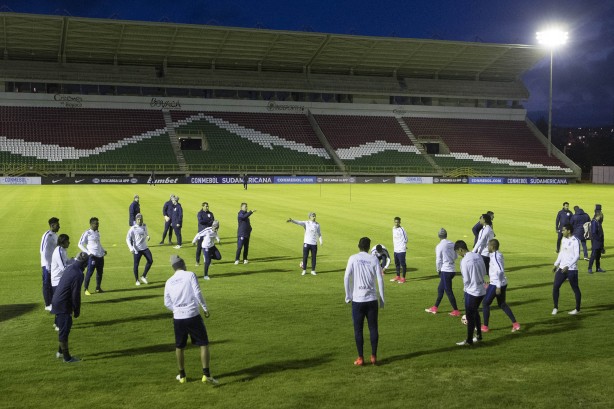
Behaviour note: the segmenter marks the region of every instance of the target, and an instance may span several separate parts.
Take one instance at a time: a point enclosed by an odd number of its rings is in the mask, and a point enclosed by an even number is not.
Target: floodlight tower
[[[553,55],[554,49],[565,44],[568,38],[568,33],[560,29],[552,28],[544,31],[537,32],[536,35],[538,43],[548,47],[550,51],[550,72],[549,95],[548,133],[548,156],[551,156],[552,148],[552,139],[551,135],[552,129],[552,112],[553,90]]]

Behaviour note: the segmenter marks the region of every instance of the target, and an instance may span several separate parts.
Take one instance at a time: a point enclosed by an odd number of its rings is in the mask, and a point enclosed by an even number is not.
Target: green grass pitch
[[[605,186],[308,185],[250,185],[246,192],[241,186],[0,186],[3,241],[0,266],[0,408],[157,408],[190,407],[241,408],[421,408],[510,407],[529,408],[612,407],[614,288],[610,239],[614,190]],[[511,323],[500,309],[493,307],[489,332],[481,344],[469,349],[455,346],[466,334],[460,320],[447,316],[450,306],[445,295],[437,316],[423,312],[435,302],[437,281],[433,254],[439,228],[446,227],[451,240],[464,239],[472,244],[471,227],[485,210],[495,211],[494,228],[506,261],[508,301],[523,329],[511,334]],[[92,215],[99,217],[102,243],[108,249],[103,286],[107,293],[83,297],[82,316],[76,320],[70,338],[71,352],[83,361],[69,366],[54,357],[58,341],[51,316],[43,310],[38,247],[49,217],[60,217],[61,231],[71,236],[70,256],[75,256],[78,240]],[[221,384],[216,388],[201,384],[197,347],[186,349],[187,385],[177,383],[171,313],[163,306],[163,286],[172,273],[168,256],[178,252],[201,277],[202,267],[196,268],[191,241],[197,230],[196,215],[202,201],[207,201],[220,223],[222,261],[212,263],[209,282],[199,281],[212,315],[206,322],[211,342],[211,371]],[[343,275],[348,257],[357,251],[357,241],[362,235],[391,249],[391,229],[394,216],[400,216],[408,234],[408,281],[404,286],[389,282],[393,269],[385,277],[386,307],[380,313],[379,367],[354,367],[355,351],[350,306],[344,303]],[[567,282],[561,287],[560,314],[552,317],[552,263],[556,260],[554,218],[563,201],[579,205],[591,216],[596,202],[604,206],[607,255],[601,261],[606,274],[587,275],[587,262],[579,261],[583,308],[577,317],[565,313],[574,308],[574,296]],[[124,240],[128,229],[128,207],[135,193],[140,194],[142,213],[149,228],[154,259],[149,285],[134,286],[132,259]],[[306,221],[309,210],[317,212],[325,244],[318,252],[318,276],[301,276],[299,266],[303,229],[286,221],[288,217]],[[171,193],[179,195],[184,209],[184,247],[179,250],[159,245],[163,224],[161,208]],[[234,266],[236,215],[243,200],[253,209],[250,264]],[[462,279],[454,278],[454,291],[462,307]],[[365,352],[370,351],[366,327]]]

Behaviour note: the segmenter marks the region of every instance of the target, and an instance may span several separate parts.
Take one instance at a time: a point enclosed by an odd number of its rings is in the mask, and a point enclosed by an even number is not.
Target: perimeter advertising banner
[[[433,184],[433,177],[407,176],[409,177],[396,177],[395,179],[395,183],[400,184]]]
[[[395,178],[393,177],[356,177],[355,179],[355,183],[379,184],[386,183],[395,183]]]
[[[569,184],[569,178],[560,178],[534,177],[514,178],[508,177],[506,181],[507,184],[521,184],[544,185],[542,184],[552,185]]]
[[[41,185],[41,177],[0,177],[0,185]]]
[[[228,176],[206,175],[198,176],[200,175],[192,175],[194,176],[184,177],[182,183],[193,184],[243,184],[243,178],[236,176]],[[271,176],[248,176],[248,184],[269,184],[274,183],[274,178]]]
[[[89,176],[69,177],[46,177],[42,178],[42,185],[65,185],[72,184],[70,185],[81,184],[133,184],[146,183],[148,177],[132,177],[125,175],[116,176],[110,175],[95,175],[97,176],[87,175]]]
[[[436,184],[467,184],[468,182],[468,178],[466,177],[446,178],[448,177],[434,177],[433,179],[433,183]]]

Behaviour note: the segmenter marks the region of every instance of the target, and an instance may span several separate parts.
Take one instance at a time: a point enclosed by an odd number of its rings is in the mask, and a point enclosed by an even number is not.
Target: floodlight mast
[[[547,148],[549,158],[552,153],[552,113],[553,91],[553,55],[554,49],[565,44],[568,38],[568,33],[559,29],[548,29],[548,30],[537,32],[536,35],[538,43],[548,47],[550,51],[550,66],[549,89],[549,99],[548,122],[548,146]]]

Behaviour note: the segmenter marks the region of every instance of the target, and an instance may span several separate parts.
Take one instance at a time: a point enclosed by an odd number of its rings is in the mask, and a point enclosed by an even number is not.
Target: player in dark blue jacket
[[[139,196],[135,195],[133,201],[129,207],[129,226],[133,226],[135,223],[135,219],[136,215],[140,213],[140,209]]]
[[[244,264],[248,264],[248,257],[249,245],[250,237],[252,229],[249,217],[257,210],[248,211],[248,207],[247,203],[241,203],[241,209],[238,213],[238,220],[237,243],[237,248],[235,260],[235,264],[239,264],[239,261],[241,253],[241,249],[243,248],[243,259]]]
[[[597,212],[591,222],[590,229],[591,249],[591,255],[588,268],[588,273],[592,274],[592,267],[594,262],[596,265],[597,272],[605,272],[605,270],[602,270],[600,264],[601,254],[604,253],[604,234],[602,226],[603,216],[602,212]]]
[[[209,211],[209,207],[208,202],[202,202],[202,210],[199,211],[197,215],[198,225],[198,232],[200,232],[207,228],[212,226],[213,222],[215,219],[213,213]],[[200,237],[197,243],[196,258],[196,266],[199,266],[200,259],[202,251],[202,243],[204,236]]]
[[[591,221],[590,216],[583,211],[579,206],[574,206],[574,214],[571,218],[571,222],[573,230],[573,236],[577,238],[580,242],[583,250],[584,256],[584,260],[589,261],[586,240],[584,236],[584,224]]]
[[[177,245],[173,248],[179,249],[182,245],[182,236],[181,231],[183,223],[183,212],[181,204],[179,202],[179,197],[175,195],[171,201],[170,218],[171,224],[177,240]]]
[[[69,351],[68,340],[69,335],[72,325],[72,315],[75,319],[80,316],[81,298],[81,288],[84,280],[84,276],[83,272],[88,261],[89,257],[87,253],[82,252],[75,258],[74,262],[66,267],[56,288],[53,296],[51,313],[56,315],[56,324],[59,328],[59,348],[56,354],[57,358],[63,357],[65,363],[71,363],[79,361],[79,359],[71,356]]]
[[[557,254],[560,250],[560,246],[563,235],[562,232],[562,227],[571,222],[572,213],[569,209],[569,203],[564,201],[563,207],[557,214],[555,222],[555,228],[558,235],[556,247]]]
[[[168,201],[164,203],[163,207],[162,212],[165,222],[162,240],[159,244],[163,245],[168,231],[169,243],[172,244],[172,233],[173,229],[171,227],[170,211],[172,204],[172,199],[175,197],[172,193]]]

